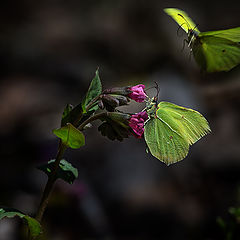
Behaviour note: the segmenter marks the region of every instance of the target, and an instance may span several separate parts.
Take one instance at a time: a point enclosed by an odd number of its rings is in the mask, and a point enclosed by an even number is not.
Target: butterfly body
[[[194,57],[196,61],[201,67],[203,69],[209,72],[229,71],[234,67],[240,64],[240,27],[225,30],[202,32],[199,31],[195,23],[190,19],[186,13],[181,10],[173,8],[168,8],[163,10],[174,19],[183,29],[188,35],[188,39],[186,40],[190,49],[193,53]]]

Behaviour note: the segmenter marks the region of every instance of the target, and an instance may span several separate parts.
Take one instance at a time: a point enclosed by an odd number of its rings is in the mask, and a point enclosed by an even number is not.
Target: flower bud
[[[133,135],[137,138],[141,138],[144,132],[144,122],[148,119],[148,115],[146,111],[142,111],[144,112],[140,112],[136,114],[132,115],[129,121],[129,125],[133,131]]]
[[[103,94],[101,98],[102,100],[102,104],[103,102],[104,108],[105,106],[107,110],[111,112],[114,111],[115,108],[123,105],[127,105],[129,101],[129,99],[125,96],[119,95],[107,94]]]
[[[112,111],[117,107],[119,106],[119,100],[112,96],[108,94],[103,94],[101,99],[102,99],[103,104],[106,108],[108,111]]]
[[[119,106],[127,105],[130,101],[128,97],[121,95],[110,95],[116,98],[119,102]]]
[[[145,85],[141,84],[138,85],[129,87],[118,87],[104,90],[103,92],[105,96],[105,94],[120,95],[128,97],[136,101],[137,102],[143,102],[146,98],[147,96],[144,90],[145,89]]]
[[[144,102],[144,100],[145,100],[147,96],[145,92],[144,91],[145,85],[141,84],[135,86],[133,86],[128,89],[132,92],[129,95],[128,93],[128,97],[129,97],[137,102]]]

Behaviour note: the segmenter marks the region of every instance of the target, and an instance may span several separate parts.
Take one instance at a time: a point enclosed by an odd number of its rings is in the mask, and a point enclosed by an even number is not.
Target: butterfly
[[[208,123],[206,119],[198,112],[189,108],[182,107],[168,102],[161,102],[157,105],[156,101],[152,101],[149,105],[147,111],[149,118],[146,122],[144,128],[144,137],[147,145],[152,155],[161,161],[168,165],[179,161],[185,158],[189,151],[189,147],[196,142],[205,135],[211,131]]]
[[[174,8],[165,8],[164,11],[176,21],[180,26],[188,35],[187,43],[193,53],[195,59],[202,69],[208,72],[213,72],[228,71],[239,64],[240,64],[240,27],[230,29],[214,31],[200,32],[196,24],[192,20],[184,11]]]

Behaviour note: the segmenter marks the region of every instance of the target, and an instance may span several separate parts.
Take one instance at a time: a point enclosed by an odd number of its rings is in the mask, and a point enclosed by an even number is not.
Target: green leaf
[[[230,208],[229,209],[229,213],[233,215],[234,216],[239,218],[240,216],[240,208],[232,207]]]
[[[217,217],[216,221],[219,226],[224,230],[226,229],[226,224],[224,220],[220,217]]]
[[[64,110],[62,117],[61,124],[62,127],[69,123],[73,124],[75,127],[79,125],[80,119],[81,121],[83,114],[82,105],[81,103],[74,107],[68,103]]]
[[[146,122],[144,134],[145,140],[152,155],[168,165],[177,162],[181,160],[187,156],[189,150],[189,146],[197,141],[206,134],[210,132],[210,129],[207,120],[198,112],[188,108],[181,107],[171,103],[165,102],[160,102],[154,112],[152,114],[152,109],[148,111],[149,116],[150,114],[150,119]]]
[[[90,86],[89,87],[88,91],[82,103],[83,114],[84,113],[86,113],[86,108],[89,103],[95,98],[102,93],[102,88],[101,81],[100,81],[98,69],[97,68],[95,76],[91,82]],[[98,106],[94,106],[94,107],[90,109],[94,110],[93,109],[95,110],[99,107]]]
[[[73,167],[69,162],[63,159],[60,162],[59,167],[57,171],[56,178],[59,178],[69,183],[71,185],[78,176],[78,172],[77,168]],[[51,175],[51,174],[53,170],[55,159],[54,160],[50,160],[48,163],[38,167],[38,169],[42,171],[48,175],[48,176]]]
[[[53,132],[56,136],[60,138],[65,145],[73,149],[77,149],[84,145],[85,145],[85,138],[82,132],[80,131],[76,128],[70,123],[67,123],[66,126],[56,129],[53,130]]]
[[[13,218],[13,217],[17,216],[23,219],[24,219],[28,226],[31,236],[34,238],[40,235],[42,232],[41,226],[39,222],[35,219],[27,215],[26,215],[19,211],[15,209],[11,208],[0,208],[0,220],[4,218],[5,217],[9,218]]]
[[[26,215],[17,210],[12,208],[0,208],[0,220],[4,218],[5,217],[11,218],[17,216],[21,218],[22,218]]]
[[[70,118],[70,112],[72,111],[73,107],[71,104],[67,104],[66,107],[65,107],[62,115],[61,126],[65,126],[67,122],[71,123]]]
[[[62,116],[62,119],[66,118],[66,116],[68,116],[71,111],[72,111],[73,107],[71,104],[67,104],[65,108],[64,109]]]
[[[31,217],[30,217],[27,215],[24,216],[24,217],[27,222],[28,222],[28,226],[30,231],[30,233],[32,237],[36,237],[42,232],[40,223],[35,219]]]

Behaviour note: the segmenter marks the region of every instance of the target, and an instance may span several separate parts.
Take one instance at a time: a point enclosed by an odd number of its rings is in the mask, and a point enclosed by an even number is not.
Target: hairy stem
[[[100,119],[100,118],[108,115],[108,112],[101,112],[103,113],[96,114],[90,117],[81,124],[78,128],[81,132],[87,124],[95,120]]]
[[[43,215],[48,204],[48,203],[53,186],[56,180],[57,169],[58,169],[60,161],[62,158],[63,154],[66,149],[66,146],[60,141],[57,154],[56,159],[54,163],[53,170],[50,176],[49,177],[43,193],[41,201],[36,215],[36,220],[37,220],[41,223]]]
[[[97,100],[99,100],[101,98],[101,94],[97,96],[89,102],[89,103],[86,107],[86,112],[88,112],[88,110],[92,107],[97,104]]]

